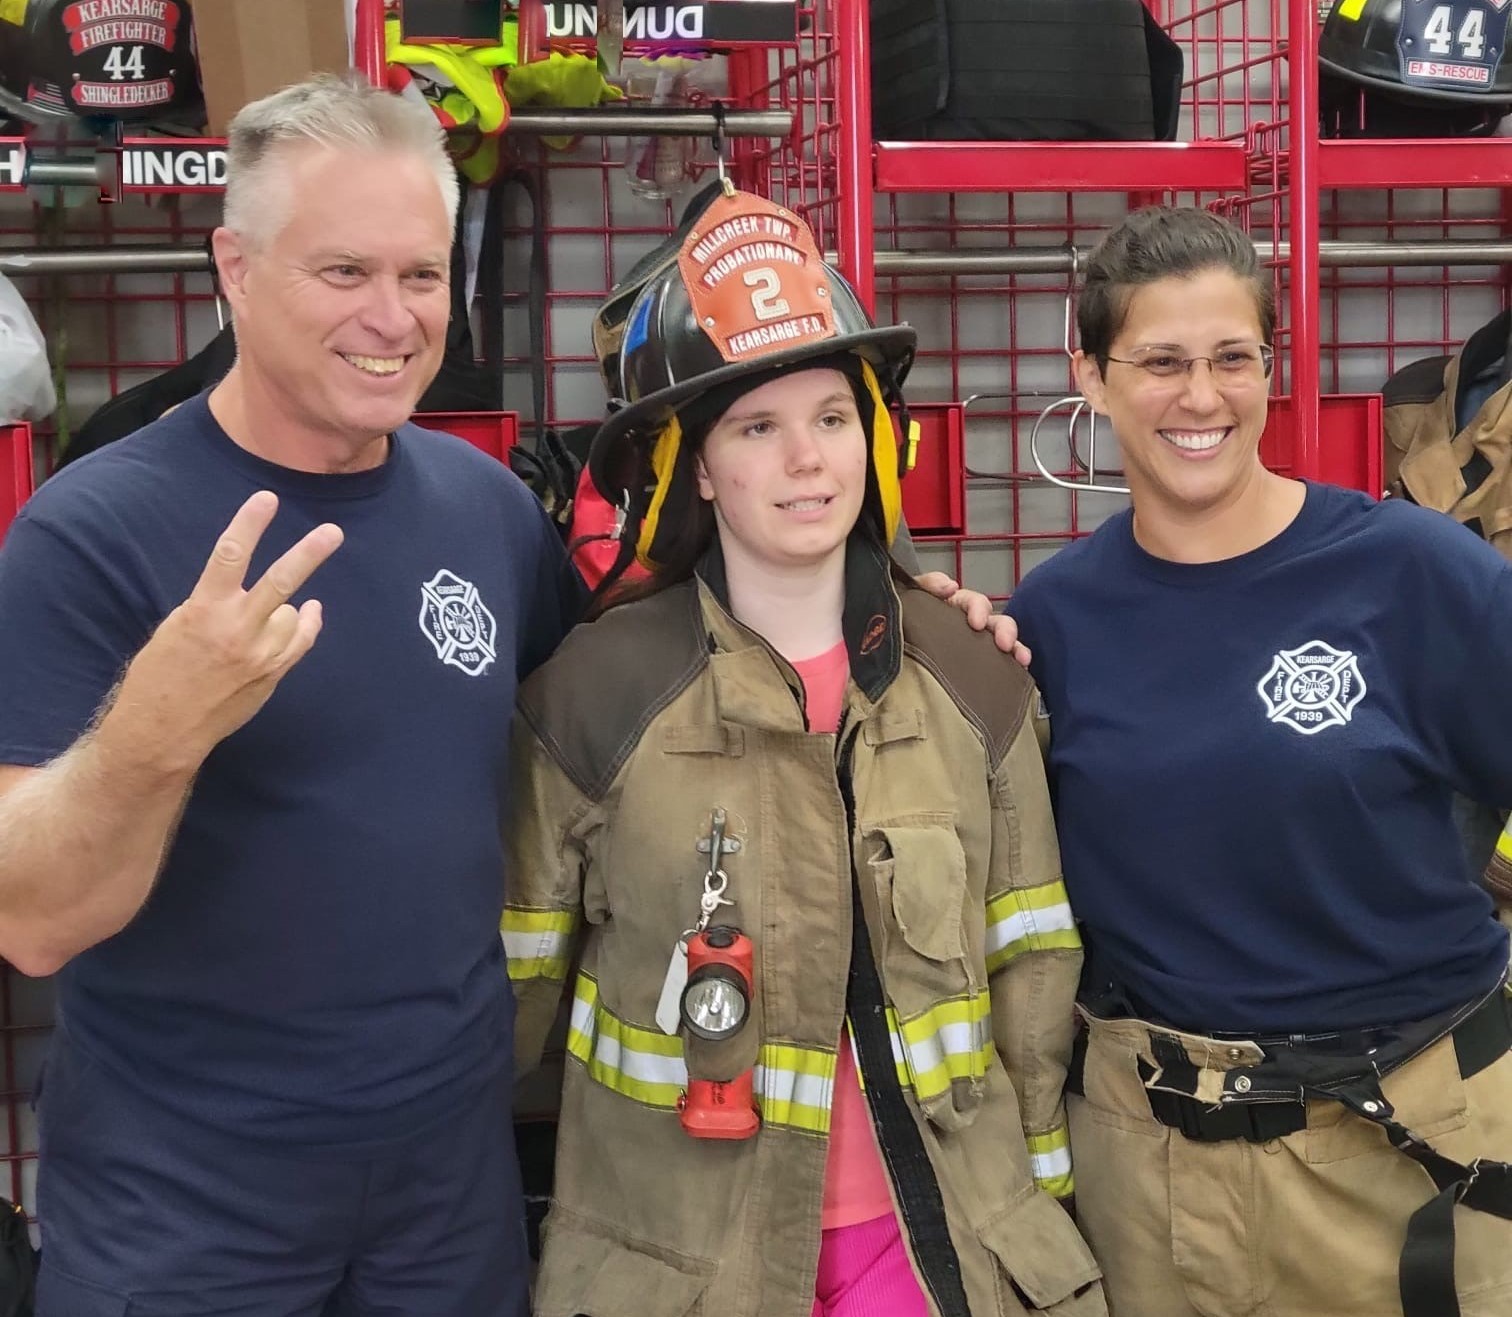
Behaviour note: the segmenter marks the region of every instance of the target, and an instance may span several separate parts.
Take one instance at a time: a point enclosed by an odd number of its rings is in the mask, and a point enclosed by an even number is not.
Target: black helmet
[[[158,119],[196,109],[201,100],[188,0],[30,0],[18,12],[0,7],[0,109],[40,124],[73,119],[128,121]]]
[[[1471,135],[1489,133],[1512,108],[1512,60],[1504,59],[1512,0],[1455,0],[1455,4],[1397,0],[1333,0],[1319,40],[1320,96],[1327,131],[1340,136],[1380,136]]]
[[[696,416],[711,422],[708,406],[732,401],[729,386],[750,383],[810,363],[850,362],[862,397],[870,402],[873,463],[887,533],[895,528],[899,507],[897,439],[888,410],[912,362],[917,336],[909,325],[876,327],[849,285],[823,260],[810,229],[796,214],[760,196],[730,189],[712,200],[688,227],[676,249],[659,262],[630,305],[613,356],[611,413],[593,440],[587,463],[592,480],[606,499],[647,520],[638,528],[642,558],[651,560],[658,511],[673,481],[683,424]],[[647,489],[655,486],[648,510],[643,506]]]
[[[612,413],[597,435],[589,458],[594,480],[608,497],[621,488],[616,451],[635,433],[654,436],[682,404],[728,381],[771,368],[844,351],[856,351],[900,386],[912,361],[917,334],[906,325],[877,328],[846,281],[822,259],[809,227],[797,215],[756,194],[734,191],[714,197],[635,294],[612,352],[599,348],[610,389]],[[624,299],[617,289],[605,307]]]

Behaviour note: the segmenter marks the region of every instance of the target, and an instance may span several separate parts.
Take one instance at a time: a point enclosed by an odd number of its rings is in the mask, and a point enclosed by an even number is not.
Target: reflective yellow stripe
[[[813,1133],[828,1134],[837,1065],[835,1053],[787,1044],[766,1044],[762,1048],[754,1076],[754,1086],[763,1121],[768,1124],[785,1126]]]
[[[1032,1135],[1027,1138],[1033,1174],[1038,1185],[1057,1198],[1068,1197],[1075,1191],[1068,1134],[1064,1125],[1044,1134]]]
[[[568,1052],[584,1064],[591,1078],[611,1090],[646,1105],[673,1110],[688,1083],[680,1038],[629,1024],[613,1015],[599,1000],[598,985],[591,975],[578,973],[567,1042]]]
[[[567,1043],[569,1053],[582,1062],[593,1080],[623,1096],[658,1109],[675,1110],[688,1081],[681,1038],[628,1023],[613,1014],[601,1001],[597,981],[585,972],[578,973]],[[829,1130],[836,1064],[834,1052],[780,1043],[764,1044],[752,1079],[764,1124],[823,1134]]]
[[[918,1102],[927,1102],[947,1091],[953,1081],[977,1079],[985,1076],[993,1058],[994,1048],[991,1032],[991,1001],[985,990],[967,997],[944,1000],[917,1016],[898,1021],[904,1061]]]
[[[1340,18],[1353,21],[1358,21],[1362,15],[1366,0],[1343,0],[1336,11]]]
[[[1058,881],[1026,889],[1011,889],[988,901],[985,947],[987,971],[991,975],[1025,952],[1055,949],[1075,949],[1081,947],[1064,882]]]
[[[1505,828],[1498,838],[1496,846],[1496,854],[1507,863],[1512,864],[1512,824]]]
[[[577,925],[577,916],[571,912],[506,906],[501,921],[501,938],[505,949],[509,976],[512,981],[546,978],[565,980],[570,966],[571,941]]]
[[[602,1005],[596,980],[584,971],[577,975],[567,1046],[596,1082],[635,1101],[663,1109],[674,1109],[688,1081],[681,1038],[625,1022]],[[913,1019],[901,1022],[890,1006],[887,1015],[899,1083],[923,1102],[945,1093],[952,1082],[984,1077],[993,1060],[989,995],[982,992],[967,998],[946,1000]],[[769,1043],[762,1046],[752,1081],[765,1123],[816,1133],[828,1133],[837,1065],[835,1052],[783,1043]]]

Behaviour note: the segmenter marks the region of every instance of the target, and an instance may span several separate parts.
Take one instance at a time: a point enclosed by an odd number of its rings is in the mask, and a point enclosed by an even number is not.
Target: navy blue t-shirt
[[[516,681],[552,652],[577,612],[581,589],[539,504],[506,468],[458,439],[403,426],[384,465],[362,473],[327,475],[290,471],[247,454],[214,422],[204,394],[149,427],[65,469],[40,489],[11,528],[0,555],[0,762],[39,766],[67,749],[87,726],[115,679],[165,615],[190,593],[221,530],[253,491],[272,488],[281,505],[255,556],[247,582],[322,520],[340,524],[346,540],[295,599],[320,598],[325,624],[314,646],[251,720],[212,751],[197,779],[161,876],[139,915],[122,932],[79,955],[58,974],[60,1020],[75,1046],[180,1114],[241,1134],[310,1146],[363,1148],[401,1137],[465,1101],[509,1060],[511,1007],[497,929],[504,891],[500,817]]]
[[[1137,1008],[1188,1030],[1317,1031],[1415,1021],[1488,990],[1508,966],[1507,936],[1463,855],[1450,812],[1453,790],[1493,804],[1512,805],[1512,565],[1459,525],[1433,511],[1310,483],[1301,513],[1283,533],[1257,550],[1220,563],[1182,564],[1155,558],[1136,544],[1128,511],[1031,572],[1011,601],[1051,723],[1050,771],[1067,885],[1096,967],[1129,993]]]

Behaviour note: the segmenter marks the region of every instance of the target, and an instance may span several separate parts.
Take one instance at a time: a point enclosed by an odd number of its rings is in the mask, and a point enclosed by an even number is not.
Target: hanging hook
[[[1127,493],[1126,487],[1096,484],[1099,473],[1096,463],[1098,417],[1084,397],[1078,393],[1053,403],[1041,412],[1031,431],[1031,454],[1041,474],[1051,482],[1066,488],[1102,492]],[[1087,473],[1087,483],[1069,482],[1051,474],[1039,459],[1036,441],[1039,428],[1050,413],[1068,406],[1067,447],[1069,458],[1075,465]],[[1073,341],[1075,294],[1080,268],[1080,252],[1072,242],[1067,249],[1070,267],[1064,306],[1063,349],[1069,361],[1074,364],[1076,354]],[[1076,427],[1084,412],[1089,417],[1087,458],[1083,460],[1078,449]]]
[[[714,151],[717,177],[724,195],[731,196],[736,192],[734,186],[727,174],[725,162],[726,132],[726,107],[723,101],[715,99],[710,106],[715,122],[715,128],[711,139],[711,143]]]
[[[1096,450],[1095,429],[1096,417],[1086,399],[1080,395],[1071,395],[1057,400],[1046,406],[1035,419],[1030,432],[1029,441],[1031,459],[1040,475],[1051,484],[1076,492],[1090,492],[1128,494],[1127,486],[1103,485],[1096,483],[1095,454]],[[1072,461],[1088,472],[1087,481],[1067,480],[1051,471],[1039,452],[1038,438],[1041,427],[1052,413],[1070,408],[1068,427],[1068,445]],[[1093,417],[1093,428],[1089,440],[1089,462],[1083,462],[1076,451],[1074,430],[1077,421],[1085,410]]]
[[[1068,244],[1070,269],[1064,305],[1063,336],[1063,348],[1068,358],[1074,360],[1074,350],[1072,344],[1072,335],[1074,316],[1075,289],[1079,273],[1080,254],[1074,244]]]

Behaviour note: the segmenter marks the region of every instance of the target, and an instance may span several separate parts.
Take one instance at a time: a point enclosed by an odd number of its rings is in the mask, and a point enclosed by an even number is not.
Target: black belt
[[[1178,1092],[1145,1088],[1153,1118],[1196,1142],[1220,1142],[1238,1139],[1263,1143],[1306,1128],[1306,1101],[1228,1102],[1214,1106]],[[1493,993],[1451,1031],[1460,1073],[1466,1080],[1494,1063],[1512,1048],[1512,1017],[1505,992]],[[1364,1069],[1369,1067],[1364,1054],[1402,1036],[1399,1030],[1385,1029],[1298,1038],[1248,1038],[1263,1049],[1268,1059],[1280,1059],[1287,1050],[1322,1050],[1334,1056],[1343,1053],[1343,1042],[1363,1044],[1360,1053]],[[1148,1082],[1156,1070],[1141,1058],[1139,1064],[1141,1081]]]
[[[1200,1142],[1220,1142],[1241,1139],[1251,1142],[1265,1142],[1303,1129],[1307,1126],[1306,1104],[1299,1102],[1230,1103],[1214,1107],[1184,1095],[1147,1087],[1145,1091],[1153,1117],[1162,1124],[1180,1132],[1186,1138]],[[1141,1081],[1147,1083],[1156,1071],[1141,1058],[1138,1063]]]

